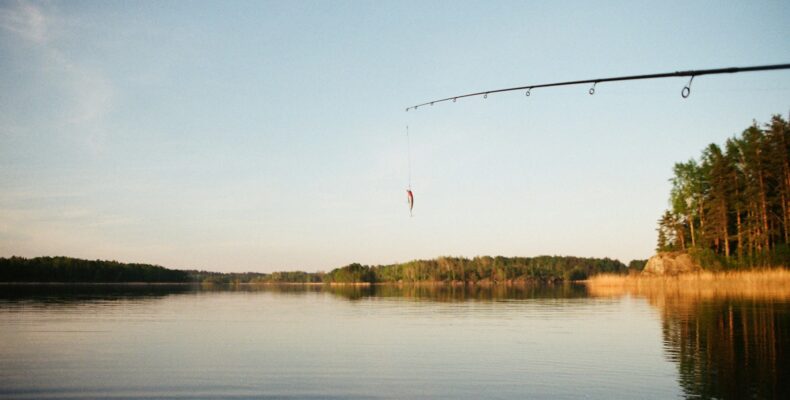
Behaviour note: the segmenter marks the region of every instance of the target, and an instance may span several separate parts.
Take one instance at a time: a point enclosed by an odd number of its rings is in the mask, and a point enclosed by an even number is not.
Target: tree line
[[[96,282],[109,283],[132,282],[161,282],[165,283],[188,282],[192,281],[190,274],[185,271],[169,269],[155,265],[131,263],[121,263],[116,261],[88,260],[65,257],[40,257],[28,259],[21,257],[12,257],[8,258],[0,258],[0,282]]]
[[[310,273],[302,271],[288,271],[268,273],[247,272],[239,273],[227,273],[192,270],[182,270],[170,269],[156,265],[99,260],[88,260],[66,257],[45,257],[27,258],[14,256],[7,258],[0,257],[0,282],[55,282],[114,283],[133,282],[235,284],[242,283],[322,283],[323,272]]]
[[[774,115],[770,122],[760,126],[755,122],[738,136],[727,139],[723,146],[712,143],[703,150],[699,160],[693,159],[674,164],[669,206],[658,222],[657,251],[685,250],[699,259],[705,268],[722,267],[789,266],[790,256],[790,124],[779,115]]]
[[[591,258],[552,256],[526,257],[495,257],[483,256],[470,259],[461,257],[442,257],[430,260],[416,260],[405,263],[373,266],[363,265],[356,263],[330,271],[323,276],[324,283],[390,283],[401,282],[405,283],[424,282],[490,283],[495,284],[514,282],[549,282],[565,280],[582,280],[597,273],[625,273],[629,268],[619,261],[606,258]]]
[[[324,273],[320,272],[313,273],[302,271],[281,271],[269,273],[248,272],[238,273],[225,273],[205,271],[191,270],[187,271],[195,282],[211,284],[236,284],[259,283],[321,283]]]
[[[623,273],[644,267],[644,260],[634,260],[628,267],[619,261],[607,258],[588,258],[551,256],[527,257],[495,257],[483,256],[470,259],[459,257],[442,257],[430,260],[416,260],[399,264],[368,266],[356,263],[327,272],[286,271],[267,273],[248,272],[240,273],[226,273],[195,270],[175,270],[148,264],[128,264],[115,261],[85,260],[66,257],[41,257],[28,259],[21,257],[0,258],[0,282],[93,282],[100,283],[143,282],[229,284],[282,283],[403,283],[430,282],[496,284],[518,282],[551,282],[565,280],[581,280],[598,273]]]

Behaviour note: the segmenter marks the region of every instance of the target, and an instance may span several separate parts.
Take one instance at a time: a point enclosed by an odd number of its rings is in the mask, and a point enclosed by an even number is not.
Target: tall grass
[[[790,299],[790,270],[782,268],[726,272],[704,272],[681,274],[676,276],[620,275],[603,274],[593,276],[586,282],[590,294],[596,296],[618,296],[628,294],[649,296],[663,294],[698,297],[702,298],[725,297],[732,297],[756,299],[779,299],[786,300]]]

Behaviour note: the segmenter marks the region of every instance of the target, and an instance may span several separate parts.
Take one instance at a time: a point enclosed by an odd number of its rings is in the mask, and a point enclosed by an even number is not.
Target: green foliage
[[[243,273],[224,273],[192,270],[188,271],[193,281],[209,284],[239,284],[262,283],[318,283],[322,282],[323,272],[310,273],[302,271],[281,271],[270,273],[245,272]]]
[[[728,139],[723,149],[715,144],[708,145],[703,151],[699,162],[693,159],[674,165],[669,203],[670,207],[658,222],[658,251],[688,250],[704,268],[744,268],[764,266],[788,266],[788,247],[790,243],[790,124],[777,114],[761,129],[756,123],[742,132],[741,136]]]
[[[406,283],[421,282],[442,282],[489,283],[493,284],[520,281],[542,281],[581,280],[598,273],[623,273],[627,271],[626,266],[618,260],[590,258],[551,256],[527,257],[494,257],[484,256],[470,259],[458,257],[442,257],[431,260],[416,260],[405,263],[388,265],[370,266],[355,264],[333,270],[323,276],[326,283],[351,283],[402,282]]]
[[[470,259],[458,257],[442,257],[431,260],[416,260],[400,264],[369,266],[356,263],[327,272],[310,273],[299,271],[264,273],[247,272],[243,273],[226,273],[192,270],[173,270],[148,264],[125,264],[112,261],[92,261],[61,257],[45,257],[29,259],[18,257],[0,258],[0,282],[189,282],[224,285],[229,284],[278,283],[332,283],[457,282],[494,284],[523,281],[551,282],[565,280],[581,280],[598,273],[627,273],[626,266],[617,260],[590,258],[550,256],[529,257],[494,257],[484,256]]]
[[[665,251],[673,251],[680,250],[681,242],[683,235],[683,227],[678,217],[667,209],[658,222],[658,238],[656,250],[660,252]]]
[[[696,264],[702,266],[708,270],[718,271],[724,269],[727,264],[723,257],[721,257],[714,251],[710,249],[696,247],[688,249],[688,254]]]
[[[782,244],[777,246],[772,253],[771,265],[777,265],[790,266],[790,244]]]
[[[629,262],[628,267],[629,272],[631,271],[640,272],[643,270],[646,265],[648,260],[633,260]]]
[[[144,264],[127,264],[114,261],[86,260],[63,257],[41,257],[29,259],[18,257],[0,258],[0,282],[104,282],[108,283],[119,282],[188,282],[192,280],[186,271],[168,269],[160,266]]]
[[[29,259],[18,257],[0,258],[0,282],[81,282],[104,283],[141,282],[173,283],[178,282],[191,282],[213,284],[266,283],[321,283],[323,276],[323,272],[309,273],[301,271],[275,272],[270,274],[250,272],[238,273],[225,273],[191,270],[174,270],[155,265],[119,263],[115,261],[85,260],[66,257],[41,257]]]
[[[354,263],[347,266],[340,268],[334,270],[324,276],[324,282],[351,283],[364,283],[362,282],[372,283],[376,282],[376,277],[370,266],[364,266],[358,263]]]
[[[575,280],[583,280],[587,279],[588,275],[587,275],[586,271],[578,267],[574,267],[572,270],[565,273],[565,279],[574,281]]]

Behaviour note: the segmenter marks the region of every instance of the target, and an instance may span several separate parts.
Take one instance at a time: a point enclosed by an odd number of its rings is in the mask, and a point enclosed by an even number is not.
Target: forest
[[[401,282],[405,283],[424,282],[488,283],[495,284],[514,282],[551,282],[565,280],[581,280],[598,273],[626,273],[629,268],[618,260],[609,259],[556,256],[522,257],[483,256],[470,259],[459,257],[441,257],[430,260],[419,260],[389,265],[372,266],[353,264],[333,270],[323,276],[324,283],[388,283]]]
[[[220,284],[255,283],[322,283],[323,272],[311,273],[299,271],[264,273],[251,272],[235,273],[226,273],[192,270],[177,270],[155,265],[99,260],[88,260],[66,257],[46,257],[26,258],[14,256],[7,258],[0,257],[0,282],[40,282],[107,283],[147,282],[152,283],[197,283]]]
[[[66,257],[41,257],[28,259],[21,257],[0,258],[0,282],[97,282],[106,283],[139,282],[225,284],[266,283],[390,283],[435,282],[500,283],[524,281],[545,282],[564,280],[581,280],[598,273],[623,273],[644,267],[644,260],[634,260],[628,268],[618,260],[590,258],[550,256],[532,257],[491,257],[486,256],[469,259],[458,257],[442,257],[430,260],[417,260],[392,265],[364,266],[356,263],[341,268],[337,268],[328,273],[320,272],[289,271],[266,273],[249,272],[239,273],[227,273],[193,270],[175,270],[148,264],[128,264],[115,261],[85,260]]]
[[[233,284],[256,283],[322,283],[323,272],[318,272],[312,273],[301,271],[281,271],[269,273],[248,272],[236,273],[225,273],[205,271],[187,270],[193,282],[212,284]]]
[[[130,264],[114,261],[92,260],[86,260],[67,257],[40,257],[27,259],[22,257],[11,257],[9,258],[0,258],[0,282],[99,282],[106,283],[129,282],[160,282],[164,283],[187,282],[193,281],[190,274],[185,271],[168,269],[160,266],[145,264]]]
[[[703,150],[698,160],[692,159],[674,164],[669,207],[658,221],[657,251],[687,251],[704,267],[710,269],[724,269],[790,265],[790,126],[780,115],[774,115],[769,123],[761,125],[755,122],[740,134],[726,140],[723,146],[712,143]]]

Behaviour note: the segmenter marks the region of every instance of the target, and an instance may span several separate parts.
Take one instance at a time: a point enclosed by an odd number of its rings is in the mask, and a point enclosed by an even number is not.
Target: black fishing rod
[[[592,83],[593,85],[588,92],[592,96],[595,92],[595,88],[598,83],[607,82],[652,79],[674,77],[691,77],[687,85],[682,89],[681,94],[682,98],[687,98],[690,94],[692,81],[696,76],[760,71],[790,69],[790,64],[778,64],[774,65],[770,65],[743,67],[736,67],[712,69],[680,71],[665,73],[626,76],[606,78],[591,79],[541,84],[530,85],[472,93],[440,99],[412,106],[406,108],[406,112],[419,107],[452,100],[454,102],[462,98],[478,96],[482,95],[485,99],[490,94],[513,91],[525,90],[525,95],[529,96],[532,89],[540,88],[586,84]]]

